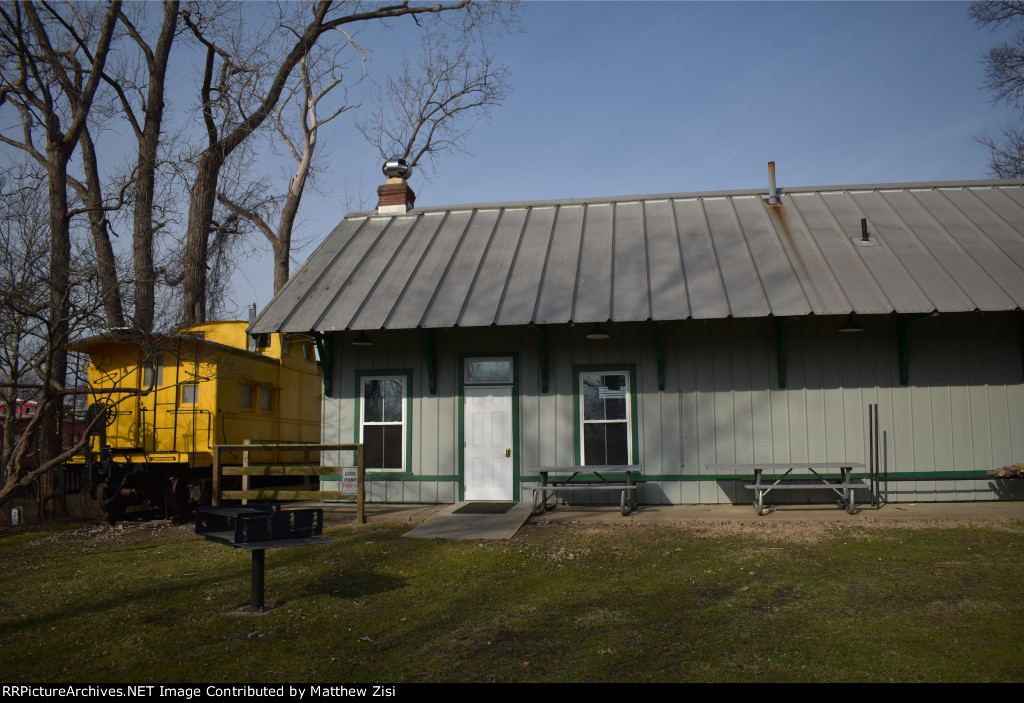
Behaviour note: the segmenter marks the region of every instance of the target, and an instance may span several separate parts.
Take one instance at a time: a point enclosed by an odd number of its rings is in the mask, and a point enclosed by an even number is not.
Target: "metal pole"
[[[211,505],[216,506],[220,505],[221,477],[220,447],[216,445],[213,448],[212,485],[212,490]]]
[[[879,415],[878,405],[876,402],[874,416],[874,454],[875,476],[875,491],[876,491],[878,507],[881,507],[880,485],[881,469],[880,430]]]
[[[868,447],[869,482],[871,494],[871,503],[873,507],[877,507],[877,497],[875,491],[874,440],[873,422],[874,414],[874,405],[869,403],[868,410],[868,419],[869,449]]]
[[[356,524],[366,524],[364,504],[365,500],[365,473],[364,450],[363,445],[359,444],[357,450],[357,507]]]
[[[265,550],[261,549],[252,550],[251,600],[251,605],[254,610],[262,611],[264,607],[264,587],[265,565]]]

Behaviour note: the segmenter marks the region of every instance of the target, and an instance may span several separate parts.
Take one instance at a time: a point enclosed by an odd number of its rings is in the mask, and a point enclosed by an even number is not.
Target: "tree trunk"
[[[70,292],[70,229],[68,212],[66,167],[72,149],[62,146],[48,148],[48,191],[51,227],[49,284],[50,294],[47,342],[48,353],[42,403],[39,411],[43,413],[39,433],[39,463],[45,463],[61,454],[60,414],[62,397],[58,392],[64,389],[68,354],[65,347],[69,325],[68,316]],[[43,496],[49,495],[49,486],[40,484],[41,509]],[[48,398],[55,402],[46,402]]]
[[[126,326],[114,254],[106,226],[106,217],[102,201],[95,149],[89,131],[84,129],[81,136],[82,156],[86,179],[86,187],[82,197],[89,209],[88,216],[97,262],[98,273],[103,305],[108,326],[114,328]]]
[[[200,157],[195,180],[191,193],[187,231],[184,276],[184,324],[193,324],[207,321],[207,261],[209,238],[212,227],[214,206],[219,175],[224,159],[218,150],[211,148],[204,152]]]
[[[138,140],[138,168],[135,189],[136,197],[133,228],[133,259],[135,274],[135,306],[134,327],[151,333],[155,316],[155,275],[153,255],[155,233],[153,223],[155,177],[160,133],[164,107],[164,87],[168,61],[177,23],[179,2],[175,0],[164,2],[164,18],[160,34],[153,54],[147,56],[149,63],[149,83],[143,128]]]

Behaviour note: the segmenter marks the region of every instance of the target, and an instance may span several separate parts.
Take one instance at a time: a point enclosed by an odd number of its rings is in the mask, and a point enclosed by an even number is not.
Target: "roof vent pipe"
[[[866,218],[861,218],[861,242],[870,242],[870,235],[868,231]]]
[[[381,214],[401,214],[406,212],[414,206],[415,200],[415,192],[408,186],[407,179],[411,176],[412,168],[404,159],[393,158],[386,161],[381,170],[387,178],[386,184],[378,187],[377,192],[379,197],[377,211]]]
[[[778,204],[778,199],[777,195],[775,171],[775,162],[773,161],[768,162],[769,180],[769,204],[774,205]]]

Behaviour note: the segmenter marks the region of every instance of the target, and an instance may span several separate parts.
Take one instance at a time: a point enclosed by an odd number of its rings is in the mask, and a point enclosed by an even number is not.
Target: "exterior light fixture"
[[[599,324],[595,324],[591,330],[586,333],[585,338],[592,340],[604,340],[609,338],[610,336]]]
[[[864,331],[864,328],[855,320],[855,314],[851,312],[844,323],[839,326],[838,332],[843,333],[859,333]]]
[[[359,335],[351,342],[351,345],[354,346],[364,347],[373,346],[374,342],[368,337],[364,331],[360,331]]]

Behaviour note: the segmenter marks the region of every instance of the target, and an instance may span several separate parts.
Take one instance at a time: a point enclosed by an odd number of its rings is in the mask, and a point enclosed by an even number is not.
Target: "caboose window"
[[[158,354],[153,359],[148,362],[144,368],[143,388],[148,388],[159,387],[163,385],[164,360],[162,354]]]
[[[197,384],[185,384],[181,386],[181,404],[195,404],[197,400]]]
[[[263,388],[265,389],[260,389],[261,405],[261,410],[266,411],[272,410],[272,390]]]
[[[364,460],[367,470],[401,470],[405,468],[407,407],[407,378],[402,376],[361,377],[360,425],[361,429],[360,439],[364,445]]]
[[[253,407],[253,386],[243,384],[240,388],[240,404],[241,408],[250,409]]]

